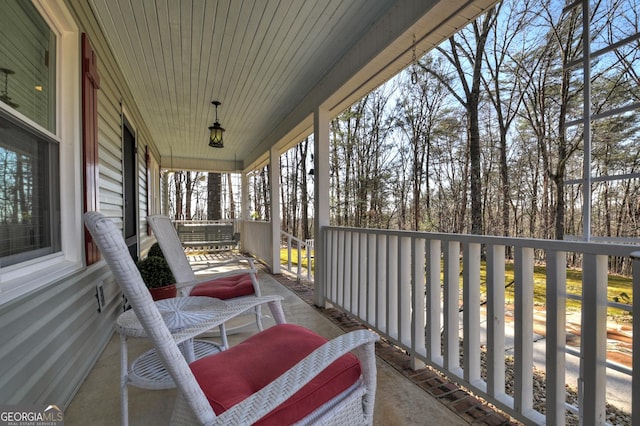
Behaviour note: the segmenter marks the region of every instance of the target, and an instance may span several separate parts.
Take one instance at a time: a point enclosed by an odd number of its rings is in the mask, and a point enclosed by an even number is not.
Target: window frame
[[[59,165],[60,243],[61,251],[8,266],[0,269],[0,305],[37,289],[48,285],[81,269],[83,253],[82,189],[78,182],[82,182],[81,159],[81,151],[80,32],[70,12],[62,2],[49,2],[45,0],[32,0],[33,4],[56,37],[56,64],[55,133],[50,132],[16,110],[0,107],[7,114],[59,144]]]
[[[0,263],[0,271],[9,267],[9,266],[27,262],[34,259],[40,259],[50,254],[55,254],[61,250],[60,244],[61,238],[58,223],[60,219],[59,194],[60,190],[58,181],[53,179],[54,175],[59,176],[60,172],[58,169],[60,165],[59,155],[60,143],[49,134],[44,133],[7,112],[3,107],[0,111],[3,119],[28,138],[34,138],[38,146],[34,147],[38,152],[42,147],[47,151],[46,158],[36,158],[36,163],[46,159],[48,170],[43,174],[38,173],[39,177],[36,179],[34,174],[34,180],[50,182],[45,192],[37,196],[47,199],[44,209],[51,212],[46,218],[50,228],[49,232],[51,240],[49,245],[15,253],[3,257],[3,264],[5,259],[9,261],[4,265]],[[18,153],[20,142],[11,146],[11,141],[8,149]],[[35,164],[31,167],[40,169],[40,164]],[[22,152],[30,152],[29,148]]]

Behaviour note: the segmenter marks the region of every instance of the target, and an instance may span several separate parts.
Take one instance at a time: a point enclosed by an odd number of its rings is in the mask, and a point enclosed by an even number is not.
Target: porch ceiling
[[[225,171],[246,169],[264,164],[271,145],[283,149],[298,142],[312,131],[312,114],[317,105],[324,105],[333,116],[411,63],[413,38],[415,34],[419,56],[438,44],[494,3],[496,0],[333,0],[311,1],[289,0],[89,0],[92,7],[160,154],[162,168]],[[216,115],[211,100],[223,102],[218,111],[219,122],[226,129],[223,149],[214,149],[207,146],[208,130]]]

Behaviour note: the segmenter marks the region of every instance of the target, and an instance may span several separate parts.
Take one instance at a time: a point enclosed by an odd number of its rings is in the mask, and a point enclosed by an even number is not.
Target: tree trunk
[[[184,172],[178,171],[174,173],[175,200],[175,219],[180,220],[184,218],[183,213],[183,189],[182,184],[184,176]]]
[[[221,196],[221,173],[212,173],[208,173],[207,190],[207,220],[218,220],[222,219]]]
[[[193,185],[192,176],[190,171],[185,171],[185,188],[186,192],[185,197],[185,220],[192,220],[191,213],[191,201],[193,190]]]
[[[228,190],[229,195],[230,211],[230,218],[231,220],[235,220],[236,216],[235,217],[236,207],[234,196],[234,193],[232,181],[232,177],[230,173],[227,174]]]

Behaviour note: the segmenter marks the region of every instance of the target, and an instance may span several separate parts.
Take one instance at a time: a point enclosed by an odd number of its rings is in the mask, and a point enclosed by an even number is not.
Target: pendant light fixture
[[[221,127],[220,123],[218,122],[218,118],[217,114],[218,106],[222,104],[218,101],[212,101],[212,103],[215,107],[216,110],[215,121],[212,126],[209,127],[210,133],[209,146],[215,148],[224,148],[223,141],[223,134],[225,129]]]

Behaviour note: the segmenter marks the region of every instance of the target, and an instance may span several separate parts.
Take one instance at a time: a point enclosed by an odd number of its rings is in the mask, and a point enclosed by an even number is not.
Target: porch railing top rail
[[[640,247],[640,239],[628,239],[623,242],[607,242],[566,240],[538,239],[519,237],[507,237],[480,235],[425,232],[419,231],[375,229],[348,227],[326,226],[324,230],[334,230],[344,232],[366,233],[376,235],[394,235],[411,238],[446,241],[457,241],[461,243],[477,243],[487,245],[498,245],[518,247],[525,247],[547,251],[580,252],[586,254],[606,254],[610,256],[629,256],[631,252],[637,251]]]

